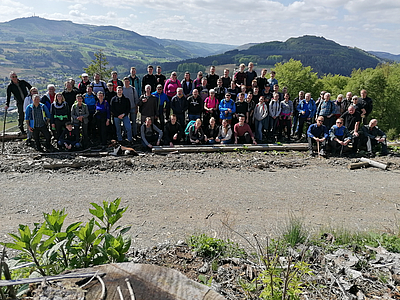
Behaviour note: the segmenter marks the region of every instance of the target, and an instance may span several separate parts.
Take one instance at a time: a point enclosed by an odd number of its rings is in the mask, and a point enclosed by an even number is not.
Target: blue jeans
[[[188,114],[189,122],[193,120],[196,121],[198,119],[200,119],[200,115],[194,114]],[[205,125],[208,126],[208,124]]]
[[[130,119],[132,123],[131,130],[132,130],[131,133],[132,131],[132,136],[136,137],[137,135],[137,113],[136,109],[131,109],[130,114]]]
[[[121,122],[123,122],[124,127],[126,131],[127,135],[129,141],[132,141],[132,132],[130,120],[128,116],[124,116],[122,120],[117,117],[114,117],[114,122],[116,129],[117,137],[118,141],[122,141],[121,126]]]
[[[268,116],[267,117],[259,121],[256,118],[255,121],[255,126],[256,132],[255,130],[256,139],[259,139],[257,140],[262,141],[263,133],[263,129],[264,129],[268,132],[269,125],[269,121]]]

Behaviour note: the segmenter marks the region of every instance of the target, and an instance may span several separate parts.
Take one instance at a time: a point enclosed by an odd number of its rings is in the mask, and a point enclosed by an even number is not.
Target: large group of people
[[[101,79],[99,74],[94,74],[92,82],[86,73],[81,74],[81,81],[76,85],[72,78],[66,81],[63,90],[58,92],[53,84],[48,84],[46,94],[40,97],[37,88],[18,78],[15,72],[10,73],[11,81],[7,89],[7,110],[13,94],[19,112],[18,123],[21,133],[25,133],[24,120],[27,128],[28,143],[35,145],[38,150],[43,151],[39,136],[44,135],[46,150],[52,150],[52,136],[60,149],[70,150],[89,147],[97,143],[104,147],[112,138],[123,144],[141,142],[144,149],[149,150],[156,145],[171,146],[186,143],[195,145],[220,143],[225,144],[275,142],[307,139],[311,156],[316,143],[320,155],[326,155],[328,146],[333,155],[341,155],[347,151],[347,146],[351,144],[351,155],[356,155],[359,147],[364,145],[371,156],[374,154],[373,149],[376,144],[382,144],[382,154],[387,153],[386,136],[377,126],[377,120],[369,117],[373,109],[373,102],[365,90],[360,90],[360,97],[349,92],[345,96],[341,94],[333,101],[330,93],[322,91],[316,101],[309,92],[299,91],[298,96],[292,100],[286,87],[280,89],[275,72],[271,71],[267,79],[267,69],[262,69],[260,76],[255,72],[253,63],[249,63],[247,69],[243,63],[231,79],[229,69],[225,69],[222,76],[215,74],[215,66],[211,66],[208,74],[204,76],[200,70],[192,80],[190,72],[185,72],[183,80],[178,80],[176,72],[172,72],[168,79],[161,72],[161,67],[157,66],[154,74],[153,66],[149,65],[143,79],[137,76],[135,67],[131,67],[130,74],[121,80],[116,71],[112,71],[110,80],[106,82]]]

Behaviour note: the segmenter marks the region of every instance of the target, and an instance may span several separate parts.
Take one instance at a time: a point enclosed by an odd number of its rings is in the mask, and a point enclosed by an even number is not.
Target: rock
[[[198,269],[198,272],[203,273],[207,273],[210,269],[210,267],[208,263],[206,261],[202,267]]]

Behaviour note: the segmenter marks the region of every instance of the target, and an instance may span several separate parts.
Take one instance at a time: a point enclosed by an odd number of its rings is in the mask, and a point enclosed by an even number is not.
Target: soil
[[[392,231],[398,229],[400,213],[400,157],[396,154],[374,159],[388,165],[388,170],[373,168],[348,170],[346,165],[359,160],[347,158],[333,158],[325,159],[311,158],[300,152],[249,152],[182,154],[127,156],[88,157],[67,154],[47,155],[38,153],[21,142],[8,142],[6,146],[5,155],[0,156],[0,178],[3,190],[0,200],[0,242],[11,241],[7,233],[15,233],[19,224],[31,224],[43,221],[43,212],[65,208],[68,215],[66,222],[87,221],[90,217],[89,210],[91,202],[99,203],[122,197],[121,206],[129,206],[120,224],[132,224],[133,249],[149,249],[164,242],[175,243],[195,233],[205,233],[211,236],[235,241],[245,248],[249,248],[247,242],[228,228],[233,229],[250,240],[256,233],[261,241],[279,235],[290,217],[297,216],[314,233],[331,227],[358,230]],[[72,164],[76,166],[48,169],[49,164]]]

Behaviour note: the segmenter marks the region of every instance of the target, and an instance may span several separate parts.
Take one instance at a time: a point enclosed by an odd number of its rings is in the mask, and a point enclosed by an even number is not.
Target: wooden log
[[[287,151],[291,150],[300,151],[305,151],[308,149],[308,145],[304,143],[299,144],[284,144],[280,145],[272,144],[262,144],[256,145],[244,144],[210,145],[203,145],[199,146],[195,145],[178,145],[174,147],[162,146],[155,146],[151,149],[153,153],[173,152],[184,153],[213,152],[217,152],[219,151],[224,152],[241,151],[239,150],[248,151]]]
[[[23,134],[15,132],[10,132],[12,133],[7,133],[4,135],[4,139],[5,141],[18,140],[25,139],[27,138],[27,134]],[[2,141],[3,137],[3,134],[0,134],[0,138]]]
[[[346,167],[351,170],[365,167],[369,167],[370,166],[369,162],[359,162],[355,163],[351,163]]]
[[[80,163],[56,163],[54,164],[45,164],[43,165],[44,169],[58,169],[66,167],[73,168],[80,168],[84,166],[86,164]]]
[[[372,160],[362,157],[361,159],[360,157],[360,161],[364,162],[368,162],[371,166],[379,168],[385,170],[387,169],[387,165]]]

